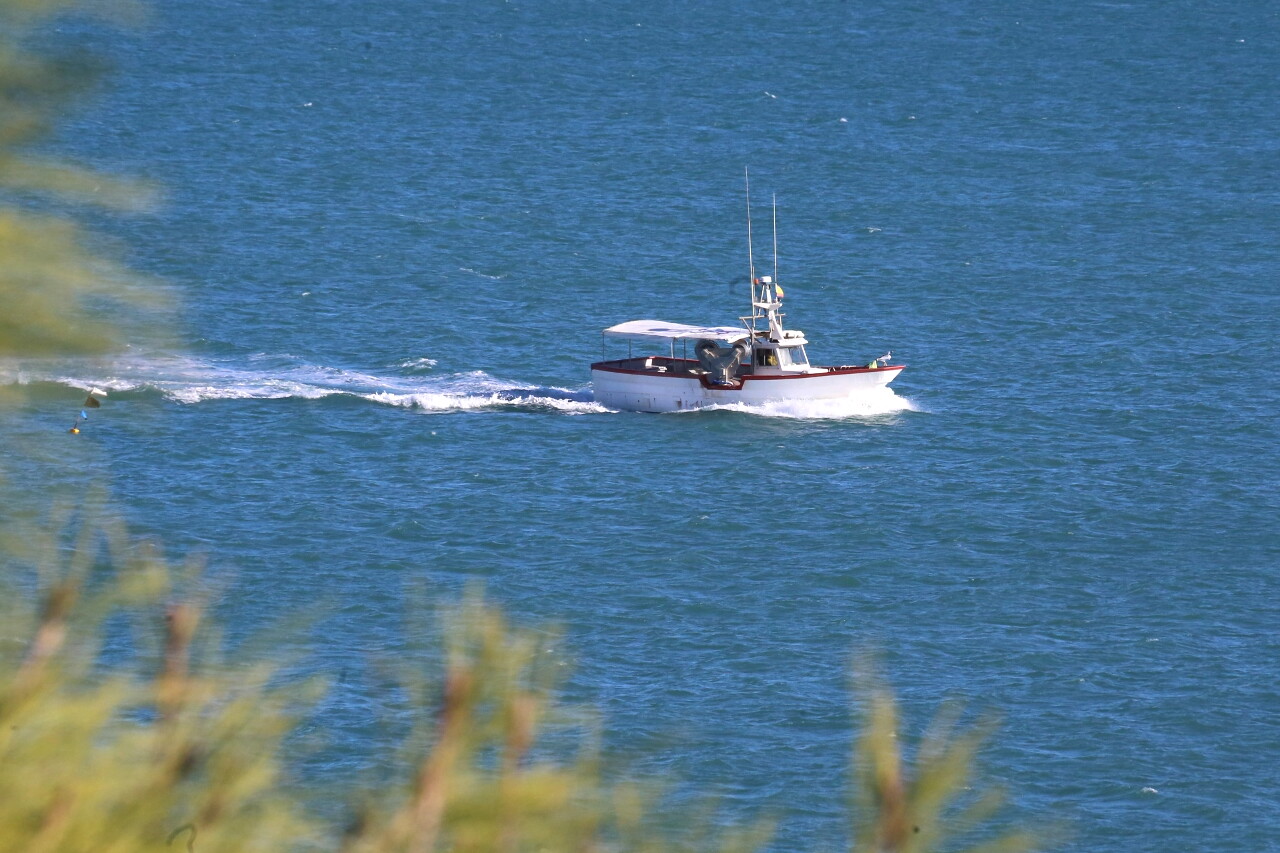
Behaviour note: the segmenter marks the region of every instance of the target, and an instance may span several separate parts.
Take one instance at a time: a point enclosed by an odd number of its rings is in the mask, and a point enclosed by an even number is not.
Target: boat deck
[[[672,376],[705,379],[709,374],[696,359],[673,358],[668,356],[644,356],[604,361],[593,364],[592,368],[613,371],[658,376]],[[753,376],[757,373],[753,365],[749,363],[741,363],[734,372],[734,379]],[[830,369],[823,367],[820,372]]]
[[[639,356],[627,358],[609,360],[593,363],[591,368],[652,375],[669,375],[699,377],[707,375],[707,371],[694,359],[673,358],[668,356]],[[783,372],[783,376],[808,376],[836,373],[873,372],[897,370],[902,366],[888,366],[874,367],[859,365],[820,366],[812,365],[807,371]],[[754,376],[756,372],[753,364],[744,362],[736,368],[735,377]],[[779,374],[774,371],[766,371],[769,378],[777,378]]]
[[[708,373],[695,359],[674,358],[666,356],[641,356],[629,358],[604,361],[593,365],[593,368],[605,367],[605,368],[643,373],[672,374],[697,377]],[[748,367],[744,365],[739,367],[739,375],[743,372],[741,367]]]

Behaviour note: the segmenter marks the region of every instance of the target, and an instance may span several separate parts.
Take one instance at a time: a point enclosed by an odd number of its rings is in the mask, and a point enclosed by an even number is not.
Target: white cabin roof
[[[732,342],[747,338],[749,333],[742,327],[722,326],[695,326],[655,320],[637,320],[626,322],[604,329],[603,334],[607,336],[637,339],[712,339]]]

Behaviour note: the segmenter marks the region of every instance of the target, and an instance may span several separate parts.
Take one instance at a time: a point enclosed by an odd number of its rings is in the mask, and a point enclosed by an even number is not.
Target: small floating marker
[[[100,394],[107,396],[106,392],[98,391],[95,389],[91,388],[81,411],[68,431],[70,434],[77,435],[81,432],[80,427],[81,423],[86,422],[89,418],[88,409],[92,409],[100,408],[101,402],[93,395]]]

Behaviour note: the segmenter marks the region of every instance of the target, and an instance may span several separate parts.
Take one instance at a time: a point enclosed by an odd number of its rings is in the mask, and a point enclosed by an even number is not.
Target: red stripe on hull
[[[758,375],[750,374],[735,378],[741,381],[752,381],[793,380],[820,378],[827,376],[900,371],[906,368],[904,364],[874,368],[840,367],[825,368],[823,373],[807,373],[768,375]],[[696,378],[688,373],[671,371],[639,370],[615,367],[606,362],[592,364],[590,369],[614,373],[662,378],[688,379]]]

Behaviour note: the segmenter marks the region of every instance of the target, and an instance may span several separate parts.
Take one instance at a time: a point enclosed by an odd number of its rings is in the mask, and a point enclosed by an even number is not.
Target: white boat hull
[[[644,412],[671,412],[734,404],[759,405],[784,401],[820,401],[846,399],[887,386],[904,369],[902,365],[871,368],[842,367],[813,369],[809,372],[739,376],[732,386],[715,386],[703,375],[695,375],[684,369],[678,360],[662,360],[672,366],[660,372],[657,368],[630,369],[622,366],[628,362],[605,362],[593,364],[591,373],[595,401],[610,408]]]

